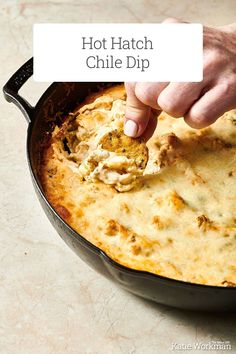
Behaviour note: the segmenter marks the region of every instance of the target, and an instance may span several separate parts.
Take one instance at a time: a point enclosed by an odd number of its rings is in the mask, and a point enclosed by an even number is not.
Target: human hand
[[[127,95],[127,100],[124,133],[129,136],[137,137],[143,135],[147,140],[153,133],[156,126],[156,118],[161,109],[175,118],[183,117],[187,124],[196,129],[203,128],[213,123],[225,112],[236,107],[236,24],[218,28],[204,27],[203,32],[204,53],[203,54],[203,82],[175,83],[168,82],[158,83],[138,82],[125,84]],[[180,23],[181,21],[174,19],[167,19],[164,23]]]

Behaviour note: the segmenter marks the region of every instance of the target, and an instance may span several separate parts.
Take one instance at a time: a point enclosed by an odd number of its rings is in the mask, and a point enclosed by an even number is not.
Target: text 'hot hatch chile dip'
[[[140,139],[135,139],[125,136],[123,131],[126,97],[124,85],[117,85],[86,97],[86,101],[67,117],[61,125],[54,128],[49,145],[45,150],[41,168],[41,177],[44,190],[49,201],[55,209],[68,224],[89,241],[104,251],[113,259],[119,263],[130,268],[147,271],[167,277],[195,283],[222,286],[236,286],[236,111],[227,112],[210,127],[200,130],[195,130],[186,125],[183,119],[175,119],[164,113],[159,116],[156,130],[152,138],[146,143]]]

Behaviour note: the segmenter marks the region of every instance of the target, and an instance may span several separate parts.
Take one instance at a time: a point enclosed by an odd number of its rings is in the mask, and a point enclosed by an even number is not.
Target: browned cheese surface
[[[54,208],[75,230],[104,251],[113,259],[128,267],[153,273],[172,278],[195,283],[224,286],[235,286],[236,280],[236,111],[227,112],[211,127],[200,130],[191,129],[182,119],[175,119],[164,113],[159,116],[156,131],[146,145],[141,139],[136,140],[124,136],[122,132],[125,108],[125,93],[123,85],[119,85],[88,97],[87,101],[65,120],[63,125],[54,129],[50,147],[44,151],[44,160],[42,164],[42,182],[47,197]]]

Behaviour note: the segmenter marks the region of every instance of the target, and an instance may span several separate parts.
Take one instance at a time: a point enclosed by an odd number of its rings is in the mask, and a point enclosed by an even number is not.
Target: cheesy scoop
[[[61,139],[60,148],[57,152],[63,160],[74,173],[79,174],[82,179],[89,182],[95,183],[99,181],[112,186],[119,192],[123,192],[131,190],[145,174],[145,168],[149,172],[149,158],[148,149],[144,141],[140,138],[132,138],[125,135],[123,130],[125,111],[125,102],[120,95],[114,100],[112,96],[107,95],[100,97],[92,102],[79,108],[60,128],[55,129],[53,136],[56,139]]]
[[[120,192],[128,191],[132,189],[137,182],[137,177],[142,175],[147,164],[148,158],[148,150],[145,143],[140,139],[135,139],[125,135],[122,130],[114,129],[115,130],[109,131],[102,135],[95,145],[95,148],[91,150],[87,157],[83,161],[79,167],[79,173],[85,180],[93,182],[97,180],[113,186]]]

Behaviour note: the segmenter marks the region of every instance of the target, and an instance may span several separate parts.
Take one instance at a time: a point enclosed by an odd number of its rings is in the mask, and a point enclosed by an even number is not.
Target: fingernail
[[[132,120],[127,120],[124,127],[124,132],[127,136],[134,137],[135,137],[138,131],[138,125]]]

